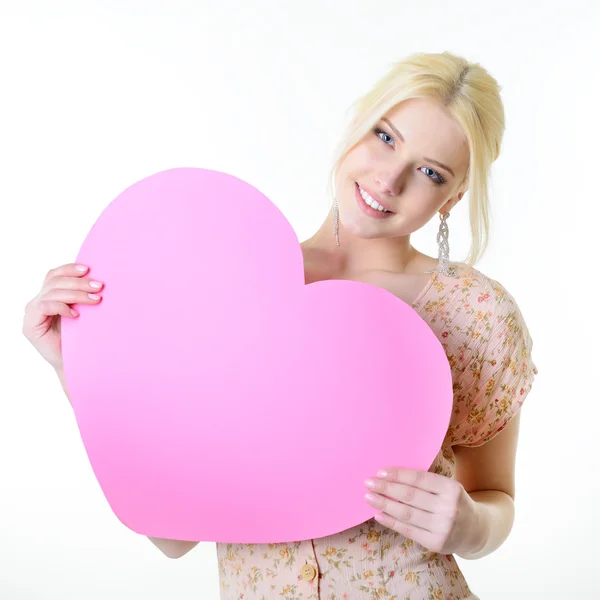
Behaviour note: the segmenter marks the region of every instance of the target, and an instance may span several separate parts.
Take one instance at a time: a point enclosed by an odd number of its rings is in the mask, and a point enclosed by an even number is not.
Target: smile
[[[361,209],[368,215],[374,218],[388,218],[394,214],[396,214],[381,205],[356,183],[355,188],[357,201]]]

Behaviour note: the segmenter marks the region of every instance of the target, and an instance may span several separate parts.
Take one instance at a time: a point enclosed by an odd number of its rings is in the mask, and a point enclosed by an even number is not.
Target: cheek
[[[420,227],[429,221],[435,213],[437,208],[437,202],[431,200],[426,198],[421,198],[420,201],[409,202],[407,206],[407,212],[414,220],[419,222]]]
[[[358,144],[348,152],[341,165],[340,174],[342,170],[347,174],[366,172],[373,164],[375,158],[375,154],[369,147],[369,145],[363,142]]]
[[[411,208],[410,210],[420,214],[423,213],[434,214],[443,203],[447,196],[447,192],[442,191],[439,186],[427,180],[426,175],[417,171],[405,181],[405,185],[401,191],[400,195],[405,197],[406,206]]]
[[[417,231],[427,224],[436,214],[439,202],[435,201],[423,193],[419,194],[415,192],[411,195],[407,194],[400,205],[399,216],[402,221],[403,226],[407,227],[412,231]]]
[[[355,165],[359,169],[369,170],[378,165],[382,167],[386,158],[385,149],[381,147],[378,148],[375,144],[364,142],[354,149],[352,158]]]

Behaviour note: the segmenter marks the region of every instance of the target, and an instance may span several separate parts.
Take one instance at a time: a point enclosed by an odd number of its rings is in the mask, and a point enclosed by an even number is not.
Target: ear
[[[450,198],[441,208],[440,206],[439,212],[443,214],[443,213],[450,212],[451,209],[461,200],[464,195],[464,192],[460,192],[456,197]]]

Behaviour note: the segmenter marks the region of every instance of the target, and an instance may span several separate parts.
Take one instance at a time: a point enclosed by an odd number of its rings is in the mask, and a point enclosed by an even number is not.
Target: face
[[[467,141],[459,126],[440,105],[431,100],[418,98],[404,101],[386,114],[362,140],[350,150],[341,164],[336,177],[336,188],[340,222],[347,231],[363,239],[406,236],[422,227],[438,212],[448,212],[462,196],[465,190],[461,184],[468,168],[469,152]],[[387,210],[382,212],[374,201]]]

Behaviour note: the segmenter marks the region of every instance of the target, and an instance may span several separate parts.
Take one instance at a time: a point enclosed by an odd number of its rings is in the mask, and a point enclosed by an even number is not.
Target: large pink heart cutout
[[[183,540],[247,543],[272,543],[316,538],[339,532],[372,518],[378,511],[366,503],[364,480],[388,465],[427,470],[439,451],[449,423],[452,403],[451,373],[444,349],[428,325],[409,305],[380,287],[348,280],[322,281],[305,285],[303,257],[297,235],[279,209],[257,189],[233,175],[200,168],[175,168],[154,174],[129,187],[107,206],[85,239],[76,260],[91,267],[88,276],[106,283],[99,305],[77,305],[79,319],[62,319],[62,343],[66,382],[85,449],[98,482],[115,515],[130,529],[142,535]]]

